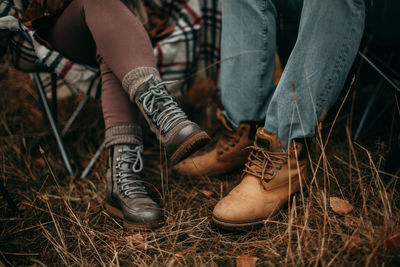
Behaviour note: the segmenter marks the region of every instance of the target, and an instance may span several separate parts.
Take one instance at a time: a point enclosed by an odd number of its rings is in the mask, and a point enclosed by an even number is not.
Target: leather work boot
[[[166,87],[167,82],[160,82],[152,76],[139,86],[132,97],[135,102],[144,116],[152,132],[156,134],[158,138],[161,142],[170,158],[172,166],[188,156],[197,149],[209,142],[210,138],[197,124],[189,120],[184,112],[170,95]]]
[[[292,194],[299,191],[300,187],[304,182],[307,171],[306,150],[302,143],[294,141],[286,153],[281,151],[282,146],[279,139],[276,135],[268,133],[264,129],[260,128],[257,132],[256,138],[243,173],[243,178],[240,184],[233,189],[229,194],[218,202],[213,211],[213,222],[218,225],[228,229],[232,229],[262,224],[266,220],[278,212],[280,208],[288,202]]]
[[[154,201],[150,197],[147,192],[143,182],[144,178],[140,173],[143,167],[141,154],[143,149],[142,145],[114,145],[109,148],[109,153],[107,173],[107,181],[105,207],[109,214],[123,219],[125,227],[130,230],[143,229],[150,229],[162,225],[164,221],[164,213],[162,208]]]
[[[173,169],[182,175],[188,177],[218,176],[230,172],[243,166],[245,163],[250,152],[250,149],[245,149],[254,142],[255,129],[256,127],[249,124],[243,123],[235,130],[230,126],[220,110],[217,110],[217,119],[221,122],[222,128],[219,139],[204,153],[198,153],[180,162],[179,164],[175,165]]]

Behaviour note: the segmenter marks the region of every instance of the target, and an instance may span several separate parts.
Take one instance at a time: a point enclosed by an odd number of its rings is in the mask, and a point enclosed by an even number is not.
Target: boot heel
[[[210,140],[210,138],[207,133],[203,131],[200,131],[195,133],[190,136],[183,142],[179,146],[175,151],[170,157],[171,164],[174,165],[186,158],[201,147],[207,144]]]

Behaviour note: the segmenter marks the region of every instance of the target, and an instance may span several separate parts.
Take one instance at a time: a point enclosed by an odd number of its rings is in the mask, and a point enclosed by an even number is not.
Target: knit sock
[[[122,81],[123,89],[127,92],[129,96],[131,101],[133,101],[137,88],[143,83],[147,81],[152,75],[156,81],[161,81],[160,75],[157,69],[152,67],[140,67],[132,70],[127,73],[124,77]]]
[[[120,126],[116,126],[108,128],[105,133],[105,144],[107,148],[114,145],[125,144],[142,145],[143,141],[142,140],[142,130],[140,126],[136,125],[124,125]]]

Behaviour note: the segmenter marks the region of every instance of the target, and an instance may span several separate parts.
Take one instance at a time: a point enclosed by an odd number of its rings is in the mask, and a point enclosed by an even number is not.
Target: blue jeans
[[[278,136],[286,149],[294,139],[313,136],[317,125],[321,117],[330,108],[337,98],[345,82],[346,77],[356,56],[363,34],[366,15],[366,4],[364,0],[238,0],[232,1],[224,0],[222,4],[222,49],[221,77],[222,102],[226,118],[236,127],[243,122],[264,123],[265,130]],[[280,81],[276,87],[274,82],[275,54],[277,47],[277,13],[282,13],[288,18],[299,21],[298,34],[292,51],[289,56]]]

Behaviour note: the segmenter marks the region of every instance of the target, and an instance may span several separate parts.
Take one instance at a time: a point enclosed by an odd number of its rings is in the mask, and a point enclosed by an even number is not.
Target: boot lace
[[[245,166],[242,177],[245,174],[249,174],[254,176],[260,179],[260,182],[265,190],[264,184],[261,182],[263,181],[267,183],[273,179],[276,175],[277,171],[281,169],[284,164],[287,164],[287,159],[289,155],[288,152],[275,152],[267,151],[264,149],[256,146],[252,146],[247,149],[253,149],[249,156],[248,161]]]
[[[139,101],[143,103],[143,108],[147,115],[151,118],[153,122],[161,132],[164,136],[170,130],[177,124],[182,121],[187,119],[186,115],[181,109],[178,105],[176,101],[170,96],[165,86],[166,85],[175,82],[173,81],[168,81],[151,85],[147,91],[140,95]]]
[[[125,146],[117,151],[121,154],[116,158],[116,166],[117,172],[116,177],[120,192],[124,198],[128,197],[129,198],[136,194],[141,194],[148,195],[143,182],[138,179],[140,179],[139,173],[143,170],[143,162],[141,154],[143,151],[143,146],[131,147]]]

